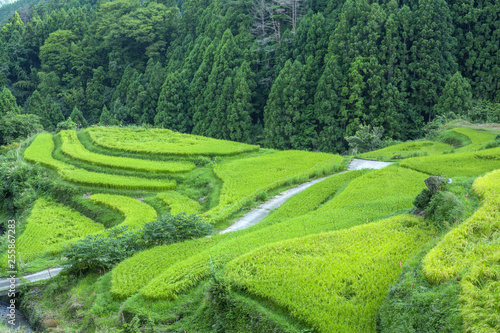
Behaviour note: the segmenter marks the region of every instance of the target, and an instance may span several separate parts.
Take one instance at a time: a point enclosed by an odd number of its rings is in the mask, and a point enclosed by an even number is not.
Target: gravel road
[[[42,271],[22,277],[30,282],[34,282],[48,279],[58,274],[63,268],[59,267],[60,268],[54,268],[46,269]],[[0,292],[6,291],[10,289],[10,280],[7,278],[3,278],[1,279],[0,280]],[[17,286],[21,284],[22,284],[21,280],[17,277],[15,284]]]

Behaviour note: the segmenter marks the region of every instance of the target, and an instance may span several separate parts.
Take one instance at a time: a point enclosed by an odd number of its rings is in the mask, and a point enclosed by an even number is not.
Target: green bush
[[[432,194],[430,190],[426,188],[427,189],[423,189],[421,193],[416,197],[414,202],[413,203],[415,207],[421,210],[425,210],[431,200],[432,196]]]
[[[156,221],[145,223],[142,230],[143,235],[142,237],[148,247],[159,245],[164,245],[201,237],[205,236],[211,233],[213,229],[212,225],[205,223],[197,214],[188,215],[183,213],[176,215],[169,214],[158,217]]]
[[[463,210],[463,206],[461,202],[457,199],[453,193],[445,191],[439,191],[433,195],[426,210],[427,214],[427,218],[433,222],[439,229],[443,229],[446,225],[450,225],[460,218],[462,214]]]

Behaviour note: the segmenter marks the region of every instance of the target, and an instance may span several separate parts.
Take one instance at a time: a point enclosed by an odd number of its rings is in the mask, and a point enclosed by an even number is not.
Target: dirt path
[[[274,209],[278,208],[283,203],[291,197],[316,183],[334,175],[329,176],[313,180],[282,192],[264,203],[255,208],[246,214],[229,227],[221,232],[222,233],[245,229],[257,223],[269,214]],[[393,163],[389,162],[384,162],[369,160],[353,159],[349,165],[347,170],[374,169],[380,169]]]

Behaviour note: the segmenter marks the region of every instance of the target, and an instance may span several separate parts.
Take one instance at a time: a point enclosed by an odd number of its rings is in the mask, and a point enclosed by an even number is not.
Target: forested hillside
[[[425,123],[451,112],[476,121],[499,121],[500,83],[500,27],[498,23],[500,8],[495,0],[464,1],[426,0],[379,1],[359,0],[237,0],[164,0],[140,2],[136,0],[98,1],[90,0],[49,0],[33,5],[24,4],[2,27],[0,33],[0,144],[7,144],[42,127],[50,130],[69,117],[80,127],[95,124],[146,124],[182,132],[263,145],[270,148],[317,150],[342,153],[348,145],[344,137],[352,135],[363,125],[383,126],[385,138],[405,140],[421,136]]]

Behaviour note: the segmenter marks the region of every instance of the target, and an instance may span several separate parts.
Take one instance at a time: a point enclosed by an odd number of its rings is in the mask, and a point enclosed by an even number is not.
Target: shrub
[[[381,139],[384,131],[382,127],[373,127],[373,128],[369,125],[361,125],[359,129],[354,136],[346,137],[345,139],[348,143],[350,148],[352,149],[353,153],[362,153],[382,148],[383,146],[383,142]]]
[[[426,218],[434,223],[437,228],[442,229],[452,224],[459,219],[462,214],[463,210],[463,206],[461,202],[457,199],[453,193],[445,191],[439,191],[434,194],[430,200],[428,205],[425,210],[427,214]]]
[[[432,196],[432,194],[430,190],[426,188],[427,189],[423,189],[421,193],[416,197],[414,202],[413,203],[415,207],[421,210],[425,210],[431,200]]]
[[[169,244],[206,236],[212,232],[213,226],[204,222],[197,214],[187,215],[184,213],[176,215],[169,214],[158,217],[156,221],[146,223],[143,227],[142,231],[143,235],[142,237],[148,247],[159,245]]]

